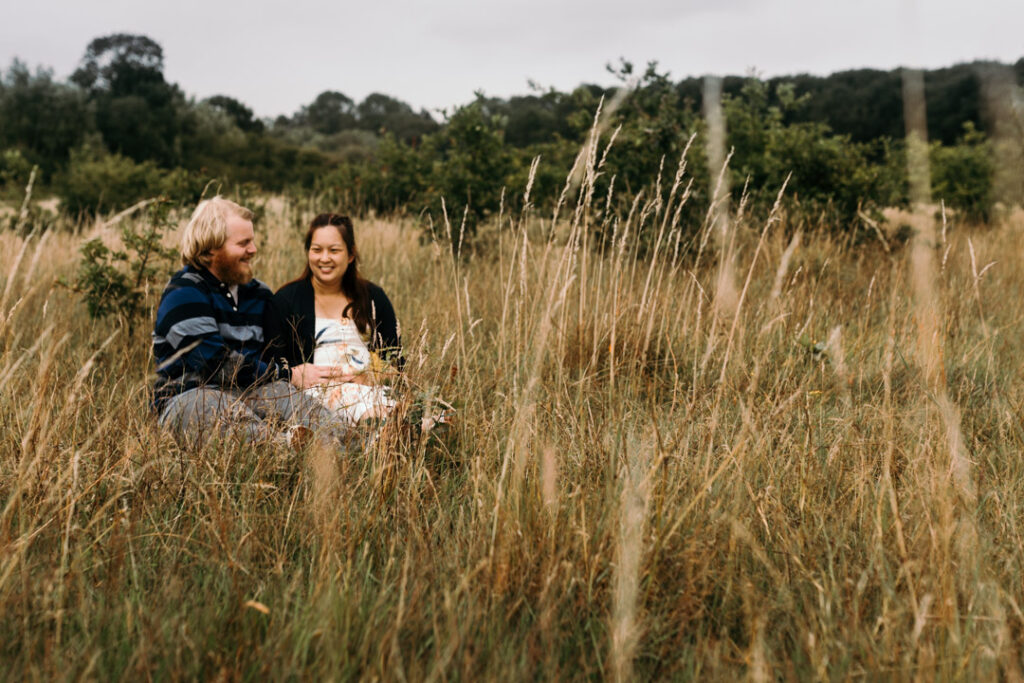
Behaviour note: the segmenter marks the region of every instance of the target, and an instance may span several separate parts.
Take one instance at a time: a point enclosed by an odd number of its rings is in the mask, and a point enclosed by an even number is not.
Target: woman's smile
[[[318,284],[332,288],[340,287],[342,278],[353,258],[336,226],[324,226],[313,233],[307,256],[311,273]]]

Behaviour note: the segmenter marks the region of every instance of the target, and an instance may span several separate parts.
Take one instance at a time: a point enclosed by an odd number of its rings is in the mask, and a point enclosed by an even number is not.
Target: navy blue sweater
[[[221,388],[244,389],[260,382],[288,377],[288,371],[274,362],[267,363],[261,358],[264,345],[263,317],[272,293],[267,286],[256,280],[238,287],[238,301],[234,300],[228,287],[207,270],[187,266],[172,276],[161,297],[153,335],[153,349],[158,375],[154,388],[153,406],[160,413],[169,398],[200,385]]]

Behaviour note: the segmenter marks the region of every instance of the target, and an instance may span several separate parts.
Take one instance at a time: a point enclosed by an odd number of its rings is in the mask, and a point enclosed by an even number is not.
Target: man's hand
[[[341,368],[333,366],[323,366],[307,363],[292,367],[290,382],[299,389],[306,389],[318,385],[352,381],[354,376],[344,374]]]

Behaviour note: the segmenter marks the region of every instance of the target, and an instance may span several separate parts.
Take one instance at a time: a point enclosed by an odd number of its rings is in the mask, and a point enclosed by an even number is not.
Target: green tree
[[[514,157],[505,145],[500,117],[486,116],[482,104],[474,103],[457,109],[447,121],[444,130],[424,141],[424,150],[434,158],[432,174],[435,183],[429,205],[440,215],[440,198],[444,196],[451,220],[460,224],[464,210],[467,215],[467,228],[471,234],[475,232],[478,222],[499,209],[502,191],[514,166]]]
[[[650,62],[640,76],[635,79],[634,86],[614,116],[613,125],[621,128],[610,155],[604,178],[616,177],[616,194],[619,207],[627,206],[639,191],[655,186],[660,169],[670,185],[680,158],[693,133],[703,130],[703,123],[689,101],[682,97],[669,78],[669,74],[658,71],[657,62]],[[688,176],[700,179],[694,183],[694,200],[689,206],[696,211],[707,187],[706,164],[700,144],[692,147],[687,159]],[[634,81],[634,66],[624,60],[617,69],[610,69],[625,85]],[[597,102],[593,100],[588,118],[582,108],[578,114],[579,126],[589,128]],[[687,214],[685,220],[700,220]]]
[[[236,126],[241,130],[248,133],[262,133],[265,128],[263,122],[255,118],[252,109],[236,99],[223,95],[217,95],[206,99],[204,103],[230,117]]]
[[[146,36],[120,33],[97,38],[90,42],[79,67],[70,79],[88,91],[108,91],[116,95],[130,94],[139,91],[140,85],[163,79],[163,52],[160,45]]]
[[[514,147],[526,147],[530,145],[552,142],[561,139],[576,139],[579,132],[570,123],[570,116],[577,111],[577,105],[571,93],[563,93],[552,89],[542,93],[522,96],[514,96],[506,100],[499,98],[487,98],[480,95],[477,100],[486,115],[502,117],[506,143]]]
[[[389,132],[404,141],[416,141],[424,135],[437,130],[439,126],[426,111],[415,112],[407,103],[381,93],[371,93],[356,108],[359,127],[376,133]]]
[[[765,211],[773,204],[779,189],[788,176],[789,182],[784,200],[788,206],[802,210],[804,215],[838,229],[844,229],[855,223],[862,208],[892,203],[900,197],[903,182],[892,171],[888,146],[853,142],[848,135],[834,135],[826,123],[818,122],[786,122],[786,114],[807,105],[808,96],[797,97],[794,86],[784,83],[777,85],[772,98],[767,83],[750,78],[739,96],[725,96],[723,103],[729,144],[734,150],[731,166],[734,190],[747,186],[753,207]]]
[[[774,92],[783,83],[791,83],[795,94],[806,98],[800,108],[783,110],[785,123],[824,123],[837,135],[848,135],[853,142],[869,142],[880,138],[901,139],[904,135],[902,92],[902,81],[899,72],[868,69],[858,69],[838,72],[824,77],[803,74],[792,77],[778,77],[768,81],[768,90]]]
[[[70,79],[86,90],[95,108],[97,126],[108,149],[140,161],[152,160],[164,165],[172,165],[175,161],[175,141],[178,135],[179,112],[184,106],[184,97],[176,87],[166,82],[163,75],[163,51],[159,44],[146,36],[129,34],[115,34],[94,39],[89,44],[79,67]]]
[[[181,164],[188,168],[225,179],[234,178],[239,170],[239,159],[244,153],[252,138],[257,137],[258,133],[246,133],[236,124],[236,118],[227,112],[223,107],[203,102],[182,111],[179,122],[179,137],[176,153]]]
[[[54,81],[50,70],[39,68],[33,74],[21,61],[15,60],[0,80],[0,147],[20,150],[30,164],[36,163],[48,177],[68,161],[70,150],[80,145],[95,128],[92,116],[85,98],[79,90]]]
[[[355,102],[342,93],[335,91],[324,91],[317,96],[313,102],[303,108],[296,117],[300,123],[308,126],[317,132],[326,135],[330,135],[356,127],[356,113]]]

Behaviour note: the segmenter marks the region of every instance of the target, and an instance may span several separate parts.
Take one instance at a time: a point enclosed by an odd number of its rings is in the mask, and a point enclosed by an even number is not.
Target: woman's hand
[[[352,381],[353,376],[344,374],[341,368],[334,366],[323,366],[307,363],[292,367],[290,382],[299,389],[306,389],[318,385]]]

